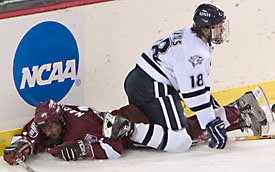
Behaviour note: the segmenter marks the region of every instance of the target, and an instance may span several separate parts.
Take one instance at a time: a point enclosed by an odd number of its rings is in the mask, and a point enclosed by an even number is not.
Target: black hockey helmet
[[[225,16],[223,11],[215,6],[210,4],[201,4],[196,8],[193,19],[194,23],[193,29],[194,29],[196,33],[200,36],[203,36],[207,38],[209,42],[214,42],[212,43],[218,44],[222,43],[225,40],[229,33],[229,27],[228,20],[226,20],[226,16]],[[217,34],[214,29],[215,25],[219,25],[220,23],[223,28],[223,34],[219,36],[215,35]],[[211,29],[211,36],[207,36],[202,29],[206,27],[210,29]]]

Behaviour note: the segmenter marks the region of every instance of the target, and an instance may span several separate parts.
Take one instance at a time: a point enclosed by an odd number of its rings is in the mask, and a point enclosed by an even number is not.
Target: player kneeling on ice
[[[227,132],[240,129],[242,131],[250,129],[256,137],[263,134],[269,126],[265,111],[259,106],[258,100],[254,94],[255,90],[260,92],[261,95],[265,97],[263,90],[259,86],[252,92],[248,92],[232,103],[226,106],[220,107],[214,99],[212,99],[215,103],[214,114],[215,112],[216,119],[207,125],[206,130],[202,130],[200,126],[199,121],[196,116],[194,116],[187,118],[187,127],[179,131],[175,131],[159,126],[161,125],[153,124],[135,123],[118,115],[114,116],[110,114],[105,114],[104,118],[103,131],[104,137],[115,140],[122,136],[131,136],[130,138],[135,144],[135,146],[149,147],[162,150],[169,152],[183,152],[189,149],[191,145],[196,145],[208,141],[210,138],[209,147],[213,148],[222,149],[225,147],[227,140]],[[141,111],[136,114],[142,117],[147,116]]]
[[[10,165],[17,164],[18,159],[25,161],[31,155],[37,153],[46,151],[54,156],[66,161],[82,159],[107,159],[118,158],[124,149],[132,148],[133,144],[136,146],[148,147],[169,152],[183,152],[189,149],[192,144],[206,142],[211,136],[210,147],[223,148],[226,143],[226,133],[221,133],[219,128],[224,128],[228,131],[247,128],[251,128],[255,135],[261,134],[261,127],[266,125],[266,117],[259,105],[252,92],[249,92],[229,106],[219,107],[215,110],[215,114],[218,120],[213,121],[213,125],[209,126],[206,130],[201,130],[198,119],[194,116],[187,119],[188,127],[177,132],[163,127],[157,124],[150,124],[146,115],[140,108],[135,105],[128,105],[111,112],[99,112],[87,107],[58,104],[52,100],[40,103],[36,107],[34,118],[23,127],[22,134],[13,138],[13,143],[5,148],[4,153],[4,158]],[[221,120],[226,124],[224,125],[221,121]]]
[[[190,141],[185,131],[188,126],[188,120],[186,119],[184,110],[181,103],[182,97],[187,107],[195,113],[200,125],[202,129],[207,129],[211,137],[211,142],[210,146],[221,149],[226,145],[227,138],[224,123],[221,119],[216,117],[211,103],[210,86],[210,81],[209,76],[211,64],[211,54],[214,48],[214,44],[221,44],[225,41],[229,33],[229,22],[222,10],[210,4],[200,4],[196,9],[193,18],[193,26],[179,30],[156,42],[149,50],[143,52],[139,58],[134,69],[128,75],[125,80],[124,86],[130,104],[136,104],[144,111],[151,123],[160,125],[165,128],[172,130],[172,133],[177,133],[181,136],[175,139],[175,142],[182,142],[184,149],[176,151],[188,150]]]
[[[189,125],[190,119],[186,119],[184,109],[181,102],[183,98],[185,105],[196,115],[195,119],[199,121],[199,125],[202,129],[207,130],[211,138],[209,146],[213,148],[223,149],[227,141],[226,129],[234,128],[229,124],[234,124],[238,128],[243,128],[248,126],[255,121],[257,123],[250,126],[256,135],[260,133],[261,124],[266,124],[264,114],[254,115],[260,107],[256,103],[251,105],[256,111],[254,112],[250,110],[250,106],[248,106],[242,102],[235,102],[236,108],[231,106],[218,108],[215,110],[215,104],[210,93],[210,81],[209,76],[211,65],[211,55],[214,48],[214,44],[220,44],[226,41],[229,31],[229,23],[227,18],[222,10],[215,6],[210,4],[200,4],[196,9],[193,18],[193,26],[179,30],[158,41],[148,50],[143,52],[139,58],[134,69],[130,71],[125,80],[124,87],[130,104],[136,104],[144,111],[151,124],[157,124],[166,129],[161,132],[165,135],[160,142],[151,142],[150,138],[155,136],[151,125],[150,131],[148,135],[144,135],[144,142],[169,152],[180,152],[190,149],[192,134],[190,138],[186,129],[193,133],[194,129]],[[251,93],[247,93],[242,99],[249,101],[254,101],[254,97]],[[169,146],[169,144],[176,144],[176,146]],[[253,115],[244,115],[249,112]],[[232,113],[234,118],[230,115],[227,113]],[[242,116],[242,121],[238,119]]]

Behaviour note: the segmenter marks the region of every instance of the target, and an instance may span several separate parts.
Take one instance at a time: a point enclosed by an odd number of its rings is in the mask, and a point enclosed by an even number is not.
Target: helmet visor
[[[211,29],[211,42],[215,44],[220,44],[224,42],[228,36],[230,32],[229,27],[229,21],[230,20],[226,19],[224,20],[220,23],[212,26]]]

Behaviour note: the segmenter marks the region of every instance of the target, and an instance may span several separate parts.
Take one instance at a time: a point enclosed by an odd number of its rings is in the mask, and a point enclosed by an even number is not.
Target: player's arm
[[[73,161],[81,159],[112,159],[117,158],[120,156],[122,148],[122,144],[121,140],[113,141],[107,140],[102,138],[101,140],[92,143],[88,141],[83,140],[67,141],[62,144],[56,146],[52,148],[49,152],[51,154],[55,157],[62,159],[66,161],[70,161],[73,160]]]
[[[11,145],[6,147],[4,151],[4,160],[10,164],[11,165],[17,164],[16,161],[18,159],[20,159],[25,162],[30,155],[32,155],[34,146],[30,139],[27,137],[22,137],[22,138],[16,141],[12,144]]]
[[[202,57],[196,56],[192,56],[188,61],[179,63],[176,65],[174,69],[179,87],[182,96],[187,107],[191,109],[196,115],[202,129],[206,129],[206,125],[211,121],[212,121],[216,118],[214,112],[211,102],[210,93],[210,83],[208,75],[205,69],[205,65],[203,63]]]
[[[211,101],[210,88],[210,83],[206,69],[207,65],[200,56],[191,56],[189,60],[185,62],[180,63],[175,66],[175,71],[180,90],[185,103],[196,115],[198,119],[201,128],[206,129],[209,133],[211,137],[211,141],[209,145],[211,147],[222,149],[225,145],[227,141],[226,131],[223,122],[220,118],[216,118]]]
[[[66,161],[83,159],[90,158],[94,158],[94,154],[92,145],[88,142],[86,142],[82,140],[76,140],[74,141],[67,141],[59,145],[53,147],[49,152],[51,154],[55,157],[57,157]]]
[[[11,145],[7,146],[4,151],[4,160],[8,162],[11,165],[15,164],[15,160],[19,158],[25,161],[29,158],[28,157],[35,153],[39,152],[43,150],[44,152],[44,146],[40,144],[40,140],[39,142],[40,136],[38,130],[33,122],[33,119],[25,125],[20,135],[16,135],[13,137]]]
[[[13,137],[13,140],[11,145],[7,146],[4,150],[4,160],[11,165],[17,164],[15,160],[20,159],[25,162],[28,158],[32,154],[34,150],[34,146],[33,141],[30,137],[27,136],[28,131],[30,131],[30,129],[32,121],[29,122],[29,123],[24,126],[26,127],[24,127],[21,135],[17,135]]]
[[[212,95],[210,95],[211,97],[210,96],[210,101],[214,109],[221,107],[220,106],[220,105]]]

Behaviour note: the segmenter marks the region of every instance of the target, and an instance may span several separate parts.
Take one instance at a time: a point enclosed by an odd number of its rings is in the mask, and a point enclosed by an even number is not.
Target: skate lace
[[[124,124],[119,131],[118,136],[121,136],[119,137],[124,136],[128,136],[129,134],[130,127],[126,124]]]

